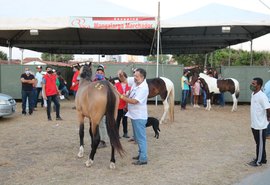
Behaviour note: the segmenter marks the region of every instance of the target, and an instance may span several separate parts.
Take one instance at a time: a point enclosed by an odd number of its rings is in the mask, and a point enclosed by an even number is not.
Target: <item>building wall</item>
[[[176,103],[179,103],[181,99],[181,95],[180,78],[182,76],[184,67],[177,65],[162,65],[139,63],[132,63],[106,64],[102,63],[105,67],[106,77],[116,77],[118,70],[122,70],[126,72],[128,76],[133,76],[132,69],[140,67],[145,69],[147,73],[147,78],[155,78],[157,69],[158,67],[158,76],[168,77],[174,83],[175,89],[175,99]],[[251,90],[250,92],[249,85],[254,77],[261,77],[264,81],[264,85],[270,78],[270,73],[268,67],[260,66],[235,66],[231,67],[223,66],[221,69],[221,74],[223,78],[228,78],[232,77],[238,80],[240,84],[240,93],[239,102],[250,102]],[[0,92],[8,94],[12,96],[16,99],[21,99],[21,87],[20,76],[24,71],[25,65],[0,65]],[[62,75],[66,79],[68,83],[68,87],[70,87],[72,77],[73,73],[71,68],[67,67],[59,67],[55,66],[55,69],[61,71]],[[227,91],[225,94],[225,102],[232,102],[231,94]],[[93,76],[95,72],[98,64],[98,63],[93,63]],[[35,74],[36,70],[36,66],[29,65],[29,67]],[[150,99],[155,101],[155,98]],[[45,65],[44,68],[45,71]],[[157,99],[160,100],[160,98]]]

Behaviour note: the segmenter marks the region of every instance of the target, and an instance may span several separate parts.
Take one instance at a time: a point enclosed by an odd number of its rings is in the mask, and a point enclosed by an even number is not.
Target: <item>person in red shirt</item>
[[[116,119],[118,130],[119,130],[121,120],[122,120],[123,130],[123,137],[128,138],[129,138],[128,133],[127,118],[125,115],[127,111],[126,103],[124,100],[120,99],[119,106],[118,105],[118,110],[117,121]],[[116,83],[115,86],[117,90],[121,95],[125,95],[125,96],[129,94],[130,88],[130,87],[127,82],[127,74],[124,72],[120,72],[119,74],[118,72],[119,82]]]
[[[74,66],[73,69],[74,75],[73,73],[72,83],[70,89],[71,91],[72,89],[74,97],[76,96],[76,93],[79,87],[79,70],[80,70],[79,66]]]
[[[52,121],[51,114],[51,101],[53,101],[56,109],[56,120],[62,120],[62,118],[60,116],[60,104],[58,100],[58,95],[60,95],[60,93],[56,84],[56,81],[57,77],[53,72],[52,68],[48,67],[47,66],[46,71],[47,73],[43,76],[42,87],[44,99],[45,100],[47,101],[47,113],[48,121]]]
[[[79,78],[80,68],[77,64],[77,66],[74,66],[73,69],[74,75],[73,73],[72,83],[70,89],[71,90],[72,90],[74,97],[75,99],[77,91],[79,87]],[[72,109],[76,109],[75,105],[74,107],[73,105]]]

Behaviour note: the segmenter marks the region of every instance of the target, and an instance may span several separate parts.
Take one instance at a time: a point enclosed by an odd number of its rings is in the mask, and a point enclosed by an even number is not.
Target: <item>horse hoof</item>
[[[84,149],[81,145],[79,150],[78,157],[81,158],[82,158],[84,154]]]
[[[80,152],[77,154],[78,158],[82,158],[83,157],[83,153]]]
[[[110,169],[115,169],[116,168],[115,163],[111,162],[110,165]]]
[[[93,160],[89,159],[85,162],[86,167],[91,167],[93,163]]]

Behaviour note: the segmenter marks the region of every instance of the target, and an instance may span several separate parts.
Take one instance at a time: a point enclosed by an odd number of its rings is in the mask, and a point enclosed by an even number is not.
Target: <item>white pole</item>
[[[156,72],[156,76],[157,78],[159,74],[158,70],[159,68],[159,47],[160,33],[160,2],[158,2],[158,11],[157,26],[157,67]]]
[[[12,47],[9,46],[9,52],[8,63],[9,61],[9,64],[12,59]]]
[[[228,66],[232,65],[231,64],[231,47],[229,45],[229,53]]]
[[[207,60],[208,54],[206,52],[205,56],[204,67],[205,69],[207,65]]]
[[[253,40],[249,41],[251,42],[250,47],[251,58],[250,61],[250,66],[254,65],[253,64]]]
[[[159,50],[160,34],[160,2],[158,2],[158,10],[157,25],[157,60],[156,64],[157,62],[156,67],[156,77],[160,76],[159,75]],[[156,95],[155,105],[157,106],[157,97]]]
[[[23,65],[23,55],[24,49],[20,49],[21,51],[21,65]]]

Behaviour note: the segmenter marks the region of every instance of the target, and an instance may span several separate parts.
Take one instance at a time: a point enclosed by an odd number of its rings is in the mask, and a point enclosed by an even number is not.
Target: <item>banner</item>
[[[125,30],[146,29],[155,29],[157,24],[156,19],[155,17],[70,17],[69,26],[74,28],[78,28],[99,29],[104,29],[121,30]]]

